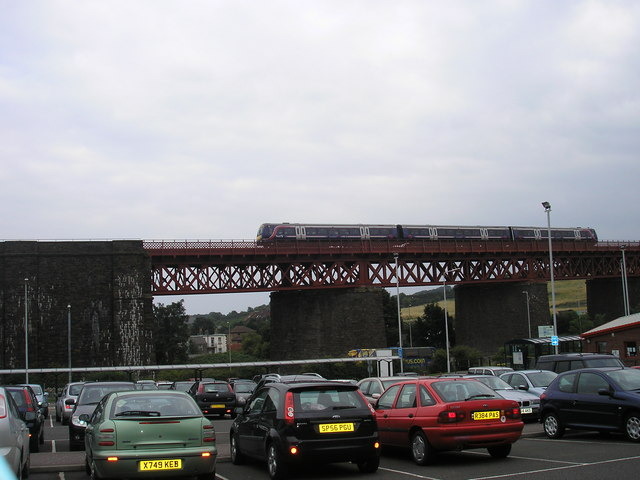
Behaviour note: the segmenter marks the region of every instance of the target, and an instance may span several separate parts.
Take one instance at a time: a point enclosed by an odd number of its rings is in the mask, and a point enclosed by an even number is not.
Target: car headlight
[[[87,423],[79,418],[79,415],[73,415],[71,419],[71,424],[72,422],[73,426],[80,427],[86,427]]]

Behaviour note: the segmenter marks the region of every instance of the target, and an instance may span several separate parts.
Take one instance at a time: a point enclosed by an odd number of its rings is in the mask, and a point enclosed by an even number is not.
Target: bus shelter
[[[511,340],[505,343],[505,353],[507,365],[516,370],[533,369],[539,356],[555,353],[555,346],[551,345],[551,337],[545,337],[541,338],[533,338],[517,339]],[[558,348],[559,353],[573,353],[582,351],[582,345],[580,336],[577,335],[573,336],[562,336],[558,338],[559,343]]]

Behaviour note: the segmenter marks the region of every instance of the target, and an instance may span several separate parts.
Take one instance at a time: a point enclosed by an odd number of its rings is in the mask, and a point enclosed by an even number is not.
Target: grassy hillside
[[[586,284],[585,280],[569,280],[567,281],[556,281],[555,285],[556,307],[558,312],[566,310],[573,310],[580,314],[586,313]],[[422,316],[425,304],[435,301],[433,293],[438,292],[439,300],[435,302],[442,308],[444,308],[442,289],[431,289],[428,298],[422,291],[406,297],[412,306],[401,308],[401,315],[404,320],[411,320]],[[447,310],[449,314],[455,317],[455,305],[454,292],[447,291]],[[551,286],[549,281],[547,286],[549,301],[550,311],[551,313]]]

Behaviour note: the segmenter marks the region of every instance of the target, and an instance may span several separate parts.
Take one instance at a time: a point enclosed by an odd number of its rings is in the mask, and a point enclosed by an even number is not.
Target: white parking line
[[[59,472],[58,475],[58,479],[61,480],[65,480],[65,477],[64,472]]]
[[[430,477],[417,474],[410,472],[403,471],[392,469],[387,468],[379,467],[379,470],[381,470],[399,474],[412,477],[429,480],[442,480],[435,477]]]
[[[56,453],[56,445],[55,440],[51,440],[52,449],[52,453]]]
[[[529,470],[524,472],[520,472],[500,475],[472,478],[467,480],[484,480],[502,478],[507,478],[539,473],[554,471],[558,471],[576,468],[592,466],[621,462],[631,460],[635,460],[640,459],[639,455],[634,457],[630,457],[619,459],[606,460],[597,462],[575,464],[566,466],[535,470]]]

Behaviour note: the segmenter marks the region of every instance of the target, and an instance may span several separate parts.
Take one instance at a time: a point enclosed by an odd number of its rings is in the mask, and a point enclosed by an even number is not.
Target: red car
[[[518,403],[501,397],[494,391],[482,383],[469,378],[422,378],[395,384],[387,389],[380,397],[375,405],[380,443],[389,446],[410,447],[412,457],[417,465],[427,465],[438,451],[486,448],[492,457],[501,458],[508,456],[511,450],[511,445],[519,439],[524,426]]]

